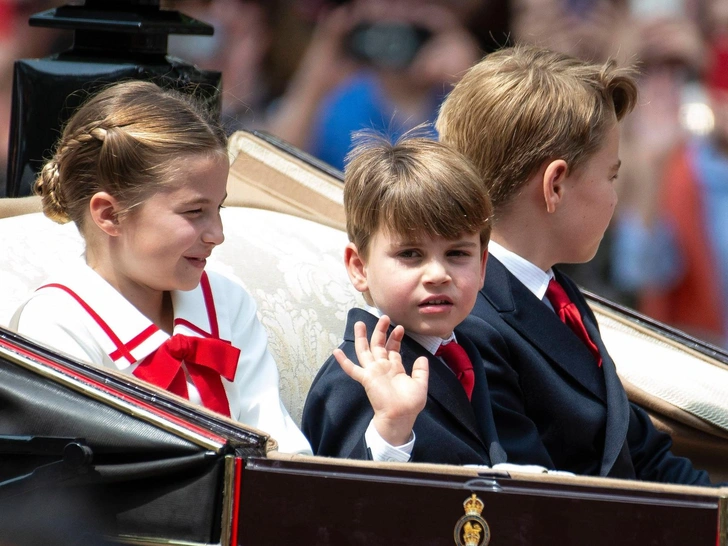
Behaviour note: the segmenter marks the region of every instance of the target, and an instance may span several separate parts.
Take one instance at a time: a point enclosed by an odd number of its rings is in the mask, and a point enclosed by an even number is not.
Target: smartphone
[[[356,26],[349,35],[347,41],[349,52],[354,58],[377,67],[392,69],[402,69],[409,66],[423,45],[431,38],[432,34],[429,30],[418,26],[400,22],[376,22],[374,23],[363,23]]]

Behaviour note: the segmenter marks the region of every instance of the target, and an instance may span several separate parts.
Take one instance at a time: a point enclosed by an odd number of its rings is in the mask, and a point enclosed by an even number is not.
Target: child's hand
[[[372,334],[371,345],[367,340],[366,325],[362,322],[355,323],[355,347],[360,366],[355,365],[340,349],[335,349],[333,354],[345,373],[364,387],[375,414],[373,422],[378,433],[385,441],[394,446],[404,445],[409,440],[416,417],[426,404],[429,372],[427,357],[420,357],[414,362],[411,378],[404,369],[399,352],[405,329],[401,326],[396,326],[387,340],[387,332],[390,322],[388,316],[381,316]]]

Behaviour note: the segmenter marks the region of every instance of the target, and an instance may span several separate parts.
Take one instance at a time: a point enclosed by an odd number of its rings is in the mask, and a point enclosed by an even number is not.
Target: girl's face
[[[118,236],[111,239],[110,270],[108,274],[114,275],[114,280],[108,279],[127,299],[135,299],[145,293],[151,298],[159,297],[165,291],[194,289],[200,281],[206,262],[214,247],[224,241],[220,210],[226,195],[226,187],[229,165],[226,157],[201,155],[180,159],[184,167],[170,185],[155,193],[140,205],[119,219]]]

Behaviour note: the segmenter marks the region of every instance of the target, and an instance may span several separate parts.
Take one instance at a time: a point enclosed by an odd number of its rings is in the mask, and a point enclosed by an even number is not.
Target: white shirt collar
[[[507,249],[494,241],[490,241],[488,247],[488,251],[502,263],[507,270],[511,273],[533,293],[540,300],[544,299],[549,282],[554,276],[552,268],[545,272],[535,265],[524,258]]]
[[[429,352],[434,355],[442,344],[446,344],[457,340],[453,331],[447,339],[443,339],[437,336],[423,335],[405,331],[406,335],[418,343]],[[379,318],[383,313],[377,308],[367,305],[366,305],[365,309],[372,314]],[[391,326],[396,326],[393,322]]]
[[[453,331],[447,339],[445,339],[435,336],[422,335],[413,333],[406,334],[423,347],[429,352],[434,355],[442,344],[446,344],[452,341],[456,341],[454,332]]]

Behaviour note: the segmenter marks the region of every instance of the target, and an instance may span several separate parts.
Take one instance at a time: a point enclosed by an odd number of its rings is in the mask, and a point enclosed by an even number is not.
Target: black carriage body
[[[297,544],[346,545],[451,545],[465,515],[463,502],[474,495],[484,503],[481,515],[493,546],[542,544],[575,545],[725,545],[726,500],[716,490],[582,479],[524,478],[447,466],[367,463],[266,453],[267,438],[127,377],[67,359],[0,328],[0,525],[13,544],[49,544],[48,533],[65,544],[85,543],[266,545]],[[90,458],[62,457],[67,444],[88,447]]]

